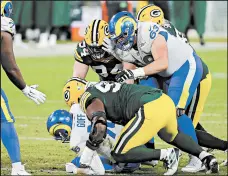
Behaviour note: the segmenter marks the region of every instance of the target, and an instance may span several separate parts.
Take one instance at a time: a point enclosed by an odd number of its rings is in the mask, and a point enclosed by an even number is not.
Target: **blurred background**
[[[126,10],[131,12],[135,15],[140,8],[148,4],[155,4],[163,9],[166,19],[170,20],[176,27],[179,31],[185,33],[190,39],[203,45],[205,44],[205,40],[227,39],[227,1],[194,1],[188,0],[190,1],[13,1],[14,9],[14,14],[13,18],[16,24],[17,35],[15,36],[14,41],[15,46],[26,48],[28,47],[26,43],[35,43],[37,48],[44,48],[48,46],[54,46],[57,42],[73,41],[77,42],[83,40],[84,31],[87,25],[95,18],[107,21],[116,13],[120,11]]]

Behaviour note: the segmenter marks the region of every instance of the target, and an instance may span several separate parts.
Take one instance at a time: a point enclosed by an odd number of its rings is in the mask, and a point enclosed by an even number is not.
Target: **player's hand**
[[[176,108],[176,113],[177,117],[179,117],[183,115],[184,113],[185,115],[185,109],[181,108]]]
[[[104,39],[102,45],[103,45],[102,49],[110,54],[115,55],[115,47],[111,40],[107,37],[105,38]]]
[[[46,95],[41,92],[35,89],[39,86],[37,85],[33,85],[29,86],[25,85],[27,86],[22,90],[23,94],[32,100],[37,104],[39,105],[40,103],[44,103],[46,99]]]
[[[116,77],[115,78],[117,82],[121,82],[121,83],[126,81],[127,80],[131,79],[135,79],[133,72],[130,70],[124,70],[120,72],[116,75]]]

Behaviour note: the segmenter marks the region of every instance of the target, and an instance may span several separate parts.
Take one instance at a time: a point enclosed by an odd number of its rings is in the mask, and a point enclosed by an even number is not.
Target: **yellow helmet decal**
[[[81,96],[85,91],[86,86],[87,82],[85,80],[78,78],[74,77],[69,80],[68,80],[63,89],[63,93],[64,99],[67,105],[71,107],[74,103],[78,104],[79,103],[79,99]]]
[[[119,19],[118,20],[116,23],[115,30],[116,37],[117,35],[118,37],[121,33],[121,24],[125,22],[125,21],[129,21],[133,23],[134,25],[134,30],[136,30],[137,25],[135,21],[133,21],[135,20],[127,16],[124,16]]]
[[[141,8],[137,15],[137,20],[144,22],[145,21],[151,21],[156,23],[160,25],[163,25],[164,23],[164,14],[161,8],[157,6],[153,5],[150,4],[150,5],[145,6]]]
[[[108,24],[108,23],[103,20],[93,20],[86,29],[85,34],[85,41],[87,45],[92,46],[101,46],[104,38],[107,37],[109,37]]]

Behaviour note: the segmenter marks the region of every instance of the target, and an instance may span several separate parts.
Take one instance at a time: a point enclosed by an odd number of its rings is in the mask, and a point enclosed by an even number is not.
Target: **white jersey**
[[[9,32],[13,37],[16,33],[15,26],[15,25],[14,21],[10,18],[6,17],[2,17],[1,15],[1,31]]]
[[[78,104],[74,104],[71,108],[70,112],[73,113],[73,121],[72,130],[70,138],[70,148],[74,151],[80,156],[85,147],[86,143],[87,139],[88,140],[91,128],[91,123],[83,112]],[[110,152],[116,141],[123,127],[123,126],[115,124],[109,121],[107,121],[107,126],[108,126],[107,130],[107,134],[106,138],[97,151],[100,155],[101,154],[111,160],[112,160]]]
[[[193,58],[193,50],[191,46],[185,43],[176,37],[170,34],[162,27],[152,22],[138,22],[137,41],[137,47],[138,51],[134,50],[133,48],[129,51],[122,51],[116,50],[116,54],[120,57],[122,61],[127,62],[133,63],[140,67],[143,67],[149,64],[154,60],[151,53],[151,49],[153,46],[153,42],[161,31],[161,33],[163,32],[167,39],[168,57],[168,63],[169,61],[168,67],[166,70],[159,73],[157,74],[163,77],[168,77],[170,76],[176,71],[188,60],[194,59]]]

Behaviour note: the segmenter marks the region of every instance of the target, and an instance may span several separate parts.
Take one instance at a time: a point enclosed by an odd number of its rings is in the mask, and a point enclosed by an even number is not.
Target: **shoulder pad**
[[[152,44],[155,39],[160,31],[161,27],[157,24],[152,22],[139,22],[138,33],[138,44],[144,52],[149,53],[151,50]]]
[[[84,41],[83,41],[79,43],[78,43],[74,51],[74,56],[75,60],[76,60],[83,63],[83,57],[87,56],[89,55],[88,48],[87,50],[86,45]]]
[[[10,34],[15,35],[16,34],[15,25],[14,21],[10,18],[6,17],[1,17],[1,31],[9,32]]]

